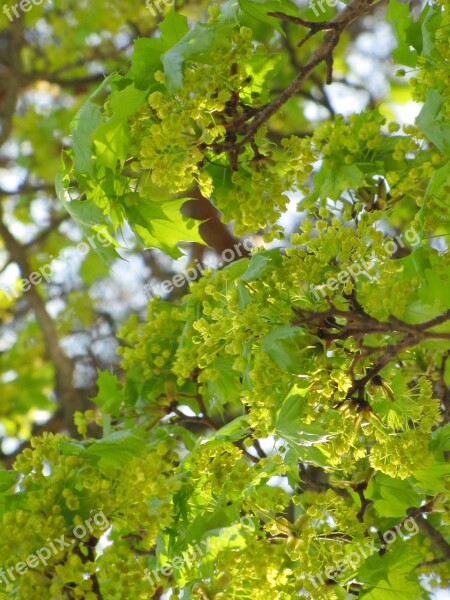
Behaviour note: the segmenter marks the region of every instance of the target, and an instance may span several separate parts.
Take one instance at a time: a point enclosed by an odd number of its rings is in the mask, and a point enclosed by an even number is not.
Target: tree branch
[[[47,353],[55,368],[55,393],[64,415],[65,428],[73,435],[77,435],[73,422],[73,413],[78,410],[84,410],[86,401],[81,392],[73,386],[73,364],[61,348],[56,327],[46,308],[45,303],[35,286],[31,286],[26,295],[35,314],[42,331]],[[0,202],[0,234],[11,257],[18,264],[23,279],[29,279],[32,272],[25,249],[10,232],[3,221],[3,210]]]
[[[434,528],[427,519],[423,516],[422,512],[429,512],[431,508],[428,504],[426,507],[422,507],[419,509],[411,509],[407,514],[415,520],[419,528],[429,539],[436,548],[438,548],[444,558],[448,561],[450,561],[450,545],[439,531]]]
[[[11,35],[10,49],[9,72],[6,82],[0,82],[0,88],[3,93],[4,90],[4,96],[0,111],[1,130],[0,135],[0,148],[7,141],[10,136],[13,126],[13,117],[15,112],[20,90],[21,75],[22,69],[21,51],[23,43],[23,12],[21,16],[12,23],[10,27]]]
[[[295,95],[313,70],[321,63],[324,62],[328,65],[328,69],[326,83],[331,85],[332,79],[332,68],[333,52],[339,42],[340,36],[346,27],[356,19],[368,12],[374,3],[374,0],[355,0],[347,6],[330,22],[326,22],[326,26],[321,29],[328,29],[321,44],[315,51],[312,57],[300,71],[297,76],[285,90],[282,94],[261,109],[255,117],[250,123],[243,137],[238,144],[238,150],[242,149],[245,144],[251,140],[261,126],[273,116],[291,97]],[[302,23],[309,23],[306,20]],[[321,28],[317,27],[317,31]]]

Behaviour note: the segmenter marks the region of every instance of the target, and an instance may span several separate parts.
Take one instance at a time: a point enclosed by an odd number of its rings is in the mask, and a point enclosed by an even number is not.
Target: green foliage
[[[423,104],[414,124],[397,124],[386,101],[347,116],[333,113],[309,125],[306,104],[322,94],[322,107],[329,101],[323,88],[313,88],[308,77],[325,78],[333,63],[331,55],[320,58],[320,52],[335,52],[334,74],[345,76],[348,38],[336,27],[327,25],[324,31],[300,20],[312,14],[287,0],[233,0],[204,10],[169,11],[152,35],[135,39],[130,68],[111,75],[71,113],[71,146],[63,152],[63,167],[56,180],[57,197],[101,257],[87,257],[81,274],[90,282],[105,275],[105,267],[118,257],[118,237],[129,228],[142,248],[156,248],[172,259],[182,256],[179,244],[204,243],[197,220],[185,215],[185,201],[207,198],[215,208],[227,235],[251,235],[255,246],[250,256],[205,272],[182,297],[152,298],[145,317],[132,315],[119,330],[121,366],[117,374],[100,370],[91,410],[74,413],[79,439],[47,433],[35,437],[14,463],[14,472],[0,471],[0,506],[3,540],[0,562],[7,569],[64,533],[72,545],[0,589],[0,598],[45,599],[156,598],[169,592],[171,600],[289,600],[301,597],[331,600],[411,600],[431,598],[423,579],[444,590],[448,586],[449,514],[450,259],[448,254],[450,169],[449,6],[443,2],[426,5],[416,20],[406,4],[391,0],[387,14],[398,43],[392,60],[417,71],[408,83],[409,97]],[[22,386],[33,396],[34,408],[48,409],[53,366],[42,359],[43,343],[30,324],[19,336],[15,352],[0,358],[1,369],[11,375],[3,388],[2,424],[12,432],[30,436],[32,417]],[[104,512],[109,530],[95,529],[83,540],[71,533],[95,510]],[[71,296],[77,322],[92,322],[93,298]],[[345,575],[338,565],[356,554],[360,559]],[[317,34],[297,47],[299,26]],[[398,532],[408,520],[422,524],[400,536]],[[378,544],[372,555],[361,555],[362,545]],[[47,243],[59,250],[62,241],[56,236]],[[10,304],[0,295],[0,306],[6,315]],[[252,526],[232,526],[245,516]],[[173,565],[167,577],[159,571],[165,564]],[[93,8],[101,24],[107,16]],[[390,542],[382,534],[398,531]],[[6,417],[15,401],[14,419]]]

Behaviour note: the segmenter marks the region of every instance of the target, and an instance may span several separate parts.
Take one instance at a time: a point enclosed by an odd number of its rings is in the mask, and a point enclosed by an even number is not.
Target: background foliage
[[[448,505],[450,386],[449,226],[450,138],[449,4],[443,0],[432,3],[358,0],[332,7],[277,0],[233,0],[218,4],[178,2],[173,6],[62,0],[23,11],[12,22],[2,13],[0,37],[0,361],[1,511],[3,540],[0,563],[6,571],[64,533],[71,545],[23,575],[1,581],[0,598],[103,599],[129,598],[278,599],[308,598],[386,600],[425,599],[448,593],[450,549]],[[209,551],[157,579],[145,576],[205,542]],[[72,531],[95,511],[102,511],[110,526],[77,540]],[[412,522],[417,526],[387,545],[383,536]],[[188,287],[187,268],[203,275]],[[163,292],[148,300],[158,283],[170,281]],[[360,548],[377,543],[375,554],[364,556]],[[351,568],[342,567],[355,552],[360,560]],[[245,515],[255,527],[234,526]]]

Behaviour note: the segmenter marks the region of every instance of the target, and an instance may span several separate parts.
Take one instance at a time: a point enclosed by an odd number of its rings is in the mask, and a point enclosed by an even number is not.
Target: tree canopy
[[[337,600],[428,600],[448,597],[450,586],[449,456],[450,452],[450,9],[448,1],[231,0],[217,3],[151,0],[145,2],[65,0],[46,2],[25,1],[4,7],[0,20],[0,355],[0,508],[2,535],[0,554],[0,599],[119,600],[126,598],[173,600],[291,600],[298,598]]]

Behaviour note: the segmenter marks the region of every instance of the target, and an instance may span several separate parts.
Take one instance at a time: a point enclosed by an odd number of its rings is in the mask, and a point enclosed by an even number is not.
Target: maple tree
[[[189,2],[155,11],[106,0],[94,7],[66,0],[57,11],[43,5],[5,25],[3,71],[0,139],[2,168],[16,168],[17,187],[0,189],[0,225],[5,275],[16,264],[14,288],[0,291],[3,343],[0,357],[3,442],[16,441],[13,451],[3,451],[4,470],[0,472],[2,531],[0,598],[70,599],[169,598],[290,600],[294,598],[389,600],[425,599],[449,586],[450,317],[448,236],[450,232],[450,137],[449,4],[444,0],[426,4],[356,0],[337,6],[299,6],[289,0],[234,0],[209,6]],[[395,42],[383,57],[382,85],[373,87],[356,69],[358,48],[382,24]],[[133,289],[114,289],[109,269],[125,262],[149,268],[160,292],[133,311]],[[26,559],[64,534],[68,543],[34,566]],[[361,94],[359,110],[341,110],[335,89],[345,89],[346,100]],[[75,263],[58,279],[55,263],[66,251]],[[416,119],[398,117],[413,100],[419,106]],[[106,521],[83,526],[96,510]],[[84,526],[84,538],[73,533]],[[213,267],[204,266],[214,253]]]

